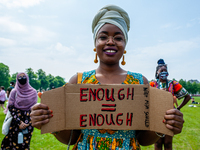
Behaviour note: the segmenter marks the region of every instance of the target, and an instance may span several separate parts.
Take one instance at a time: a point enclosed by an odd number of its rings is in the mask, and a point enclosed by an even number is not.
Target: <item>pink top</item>
[[[6,94],[5,90],[1,90],[0,93],[0,101],[5,101],[6,99],[5,93]]]

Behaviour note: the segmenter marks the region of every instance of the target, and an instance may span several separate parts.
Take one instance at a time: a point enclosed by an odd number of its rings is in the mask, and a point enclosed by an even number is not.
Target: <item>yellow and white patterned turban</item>
[[[128,33],[130,26],[130,20],[128,15],[126,11],[125,11],[121,8],[117,6],[113,5],[107,5],[100,9],[93,19],[92,28],[94,43],[95,43],[96,38],[97,34],[100,29],[104,24],[109,23],[115,25],[120,28],[123,33],[125,37],[125,41],[127,44],[128,38]]]

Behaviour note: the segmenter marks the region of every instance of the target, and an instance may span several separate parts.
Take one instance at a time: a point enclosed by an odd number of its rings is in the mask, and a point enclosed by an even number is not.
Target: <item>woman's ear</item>
[[[159,71],[157,71],[156,74],[156,79],[159,79]],[[158,68],[158,70],[159,70],[159,69]]]
[[[159,77],[157,72],[156,75],[156,79],[160,78]]]

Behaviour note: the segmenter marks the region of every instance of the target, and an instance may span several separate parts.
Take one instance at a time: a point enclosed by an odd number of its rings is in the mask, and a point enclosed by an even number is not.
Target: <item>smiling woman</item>
[[[119,61],[122,56],[124,52],[125,46],[125,39],[123,34],[120,29],[116,26],[112,24],[108,24],[108,23],[101,28],[97,34],[96,45],[96,49],[98,57],[99,55],[100,60],[100,64],[103,63],[107,63],[112,65],[117,64],[119,65]],[[105,62],[106,61],[108,62]]]
[[[93,49],[96,53],[96,57],[94,62],[97,63],[97,55],[99,58],[99,67],[95,70],[83,72],[81,80],[81,84],[148,84],[148,80],[141,74],[128,71],[125,70],[120,67],[120,60],[126,52],[125,49],[128,39],[128,33],[130,22],[127,12],[121,8],[117,6],[113,5],[107,5],[98,11],[96,15],[93,20],[92,27],[95,48]],[[66,144],[70,143],[75,145],[73,149],[100,149],[98,150],[107,149],[127,149],[131,150],[140,149],[140,145],[149,145],[155,143],[159,138],[159,134],[151,131],[120,130],[111,130],[103,129],[99,130],[95,129],[85,129],[83,130],[76,130],[72,131],[68,130],[61,131],[54,133],[55,137],[61,142]],[[33,126],[39,129],[45,124],[47,124],[53,116],[51,109],[47,105],[43,104],[37,104],[32,107],[31,117]],[[165,123],[166,127],[170,129],[176,134],[181,132],[183,123],[183,117],[181,112],[177,110],[173,109],[167,111],[165,116],[162,117],[166,119]],[[76,74],[69,79],[69,83],[73,84],[77,84],[77,80],[79,81],[78,75]],[[124,57],[121,64],[125,65]],[[97,116],[100,118],[107,118],[104,116]],[[120,124],[119,120],[116,121]]]

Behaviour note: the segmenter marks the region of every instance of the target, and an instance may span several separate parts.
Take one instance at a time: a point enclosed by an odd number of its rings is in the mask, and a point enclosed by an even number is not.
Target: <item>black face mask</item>
[[[22,85],[24,85],[26,83],[27,79],[28,78],[20,78],[22,79],[18,79],[19,83]]]

